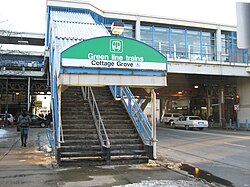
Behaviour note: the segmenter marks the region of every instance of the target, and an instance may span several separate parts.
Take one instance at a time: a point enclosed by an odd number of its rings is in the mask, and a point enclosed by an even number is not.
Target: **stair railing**
[[[115,86],[110,86],[110,89],[115,99],[121,99],[133,122],[144,144],[147,145],[152,146],[152,130],[151,125],[147,118],[141,109],[132,93],[129,88],[125,87],[123,88]]]
[[[95,99],[93,91],[91,87],[81,87],[84,99],[88,100],[91,110],[92,115],[94,119],[95,124],[97,131],[99,139],[101,143],[101,146],[106,148],[110,148],[110,142],[107,134],[106,131],[105,127],[103,123],[102,117],[101,117],[97,103]]]

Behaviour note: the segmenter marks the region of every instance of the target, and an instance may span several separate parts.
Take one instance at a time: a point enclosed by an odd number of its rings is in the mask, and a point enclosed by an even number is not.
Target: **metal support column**
[[[27,90],[27,111],[29,111],[30,107],[30,77],[28,77],[28,81]]]
[[[141,38],[140,37],[141,33],[140,35],[140,28],[141,30],[140,25],[141,25],[140,16],[137,16],[136,21],[136,25],[135,30],[136,40],[140,41]]]
[[[166,102],[167,102],[166,98],[160,98],[160,121],[162,116],[164,113],[166,113]]]
[[[211,114],[211,95],[207,95],[207,116],[208,118]]]
[[[207,106],[207,119],[211,114],[212,116],[211,107],[211,99],[212,91],[210,87],[208,87],[207,89],[206,87],[206,92]]]
[[[219,107],[219,117],[220,123],[222,128],[224,128],[226,124],[225,123],[225,119],[224,104],[225,103],[224,96],[224,88],[225,87],[221,86],[220,91],[219,98],[220,96],[219,100],[219,104],[220,102]]]
[[[153,159],[157,159],[156,152],[156,141],[157,143],[156,134],[156,94],[153,88],[151,91],[151,105],[152,113],[151,117],[152,123],[152,137],[153,153]]]
[[[217,25],[216,36],[216,42],[217,52],[216,57],[217,55],[217,61],[222,61],[222,55],[221,57],[222,52],[221,41],[221,29],[220,25]]]

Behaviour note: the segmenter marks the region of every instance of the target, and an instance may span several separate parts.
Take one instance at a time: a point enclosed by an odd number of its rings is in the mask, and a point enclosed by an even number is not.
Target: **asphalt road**
[[[147,164],[103,166],[67,167],[58,167],[55,163],[54,157],[49,152],[48,142],[46,134],[46,129],[40,128],[30,128],[29,133],[28,143],[27,147],[21,147],[20,140],[20,132],[16,132],[16,128],[5,128],[0,130],[0,187],[83,187],[150,187],[167,186],[176,187],[216,187],[219,185],[211,185],[205,181],[192,177],[181,172],[176,171],[160,165],[155,161],[151,161]],[[163,158],[161,163],[169,163],[168,159]]]
[[[195,171],[201,171],[205,174],[205,178],[213,175],[214,180],[218,177],[222,184],[229,186],[246,187],[250,186],[250,131],[217,130],[205,129],[204,131],[194,130],[172,129],[171,128],[157,127],[157,137],[158,141],[157,145],[158,149],[158,157],[164,157],[183,164],[187,164],[187,171],[191,168],[199,168]]]

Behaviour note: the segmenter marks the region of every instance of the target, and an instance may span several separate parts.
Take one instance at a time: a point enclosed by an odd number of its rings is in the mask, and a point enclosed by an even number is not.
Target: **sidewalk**
[[[198,187],[215,186],[213,185],[209,185],[204,182],[179,171],[178,172],[174,171],[178,166],[178,164],[175,169],[175,163],[170,164],[166,158],[162,158],[158,161],[152,161],[148,164],[121,166],[84,167],[78,168],[59,168],[54,165],[54,161],[50,154],[46,152],[49,144],[46,134],[46,129],[38,128],[31,128],[29,133],[28,146],[24,148],[20,146],[20,136],[19,132],[16,132],[16,128],[6,128],[4,129],[0,129],[0,177],[1,181],[0,186],[7,187],[30,187],[42,187],[46,186],[51,187],[75,187],[96,186],[105,187],[114,186],[139,187],[150,186],[154,187],[159,186],[184,187]],[[167,166],[171,165],[174,169],[167,168]]]
[[[54,172],[51,168],[52,160],[49,153],[44,152],[42,149],[48,145],[47,143],[46,136],[44,136],[44,129],[36,128],[30,129],[27,147],[21,147],[20,136],[20,132],[16,132],[16,128],[5,128],[0,130],[0,175],[1,181],[0,186],[7,187],[17,186],[22,187],[26,187],[30,186],[35,187],[45,186],[46,183],[49,186],[53,186],[56,184],[55,181],[56,175],[55,177]]]

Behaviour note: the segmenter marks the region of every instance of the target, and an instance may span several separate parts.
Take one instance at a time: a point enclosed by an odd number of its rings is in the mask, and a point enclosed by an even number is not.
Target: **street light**
[[[112,34],[117,35],[119,35],[123,33],[124,31],[124,23],[122,22],[118,22],[116,21],[112,23],[111,28]]]

